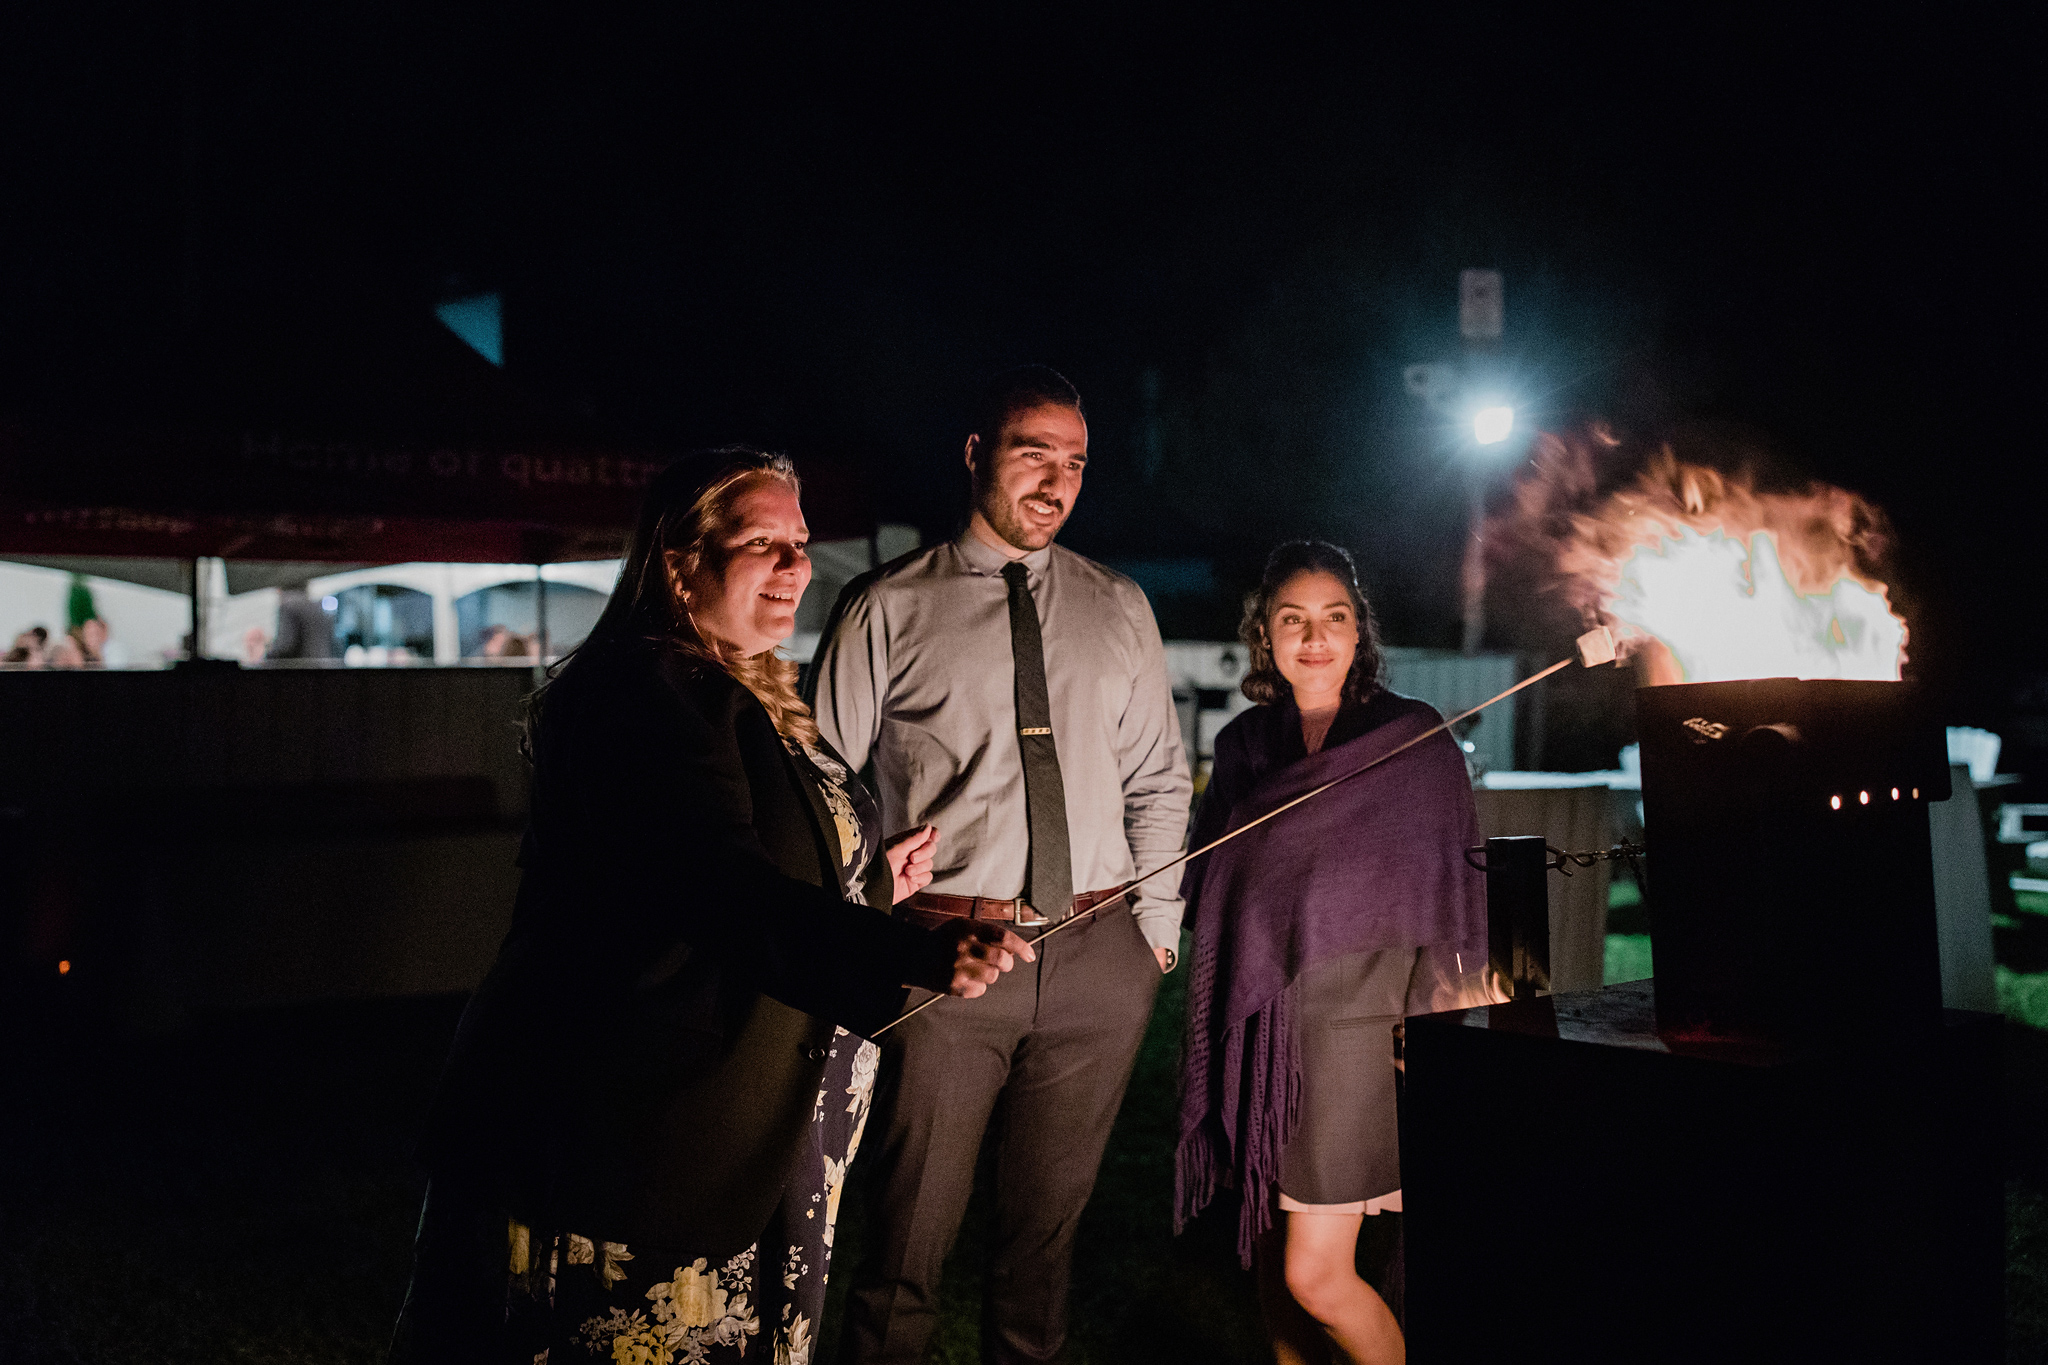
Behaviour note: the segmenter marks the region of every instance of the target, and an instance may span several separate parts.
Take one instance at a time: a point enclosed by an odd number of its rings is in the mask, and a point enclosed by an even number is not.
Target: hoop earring
[[[698,626],[689,607],[687,591],[678,590],[682,600],[682,610],[689,629],[697,644],[723,661],[724,655],[723,651],[718,643]]]

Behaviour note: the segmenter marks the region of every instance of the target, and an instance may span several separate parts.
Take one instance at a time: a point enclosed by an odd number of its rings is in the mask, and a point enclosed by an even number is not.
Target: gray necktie
[[[1051,723],[1040,624],[1023,563],[1012,561],[1001,570],[1007,586],[1015,685],[1015,706],[1027,801],[1030,848],[1028,867],[1028,897],[1033,909],[1046,920],[1060,920],[1072,913],[1073,896],[1069,835],[1063,785]]]

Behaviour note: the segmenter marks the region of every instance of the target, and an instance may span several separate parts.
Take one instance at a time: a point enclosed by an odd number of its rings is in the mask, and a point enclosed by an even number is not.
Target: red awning
[[[540,562],[619,555],[647,484],[673,453],[583,430],[526,402],[500,372],[430,317],[386,313],[375,323],[337,323],[312,344],[242,342],[180,367],[190,377],[147,402],[74,400],[0,423],[0,554],[382,562],[412,561]],[[866,536],[874,526],[865,480],[852,468],[801,462],[807,520],[819,540]]]

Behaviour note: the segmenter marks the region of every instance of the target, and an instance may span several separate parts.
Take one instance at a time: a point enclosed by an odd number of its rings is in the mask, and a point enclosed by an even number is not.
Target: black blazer
[[[865,890],[874,910],[846,903],[837,892],[837,829],[811,782],[804,780],[758,701],[724,672],[648,644],[576,658],[549,690],[535,743],[532,813],[513,925],[493,967],[464,1014],[421,1149],[430,1174],[500,1200],[521,1220],[624,1243],[637,1239],[729,1258],[764,1231],[811,1116],[835,1024],[864,1035],[896,1015],[907,1001],[902,983],[944,970],[952,956],[934,936],[890,918],[887,860],[873,858]]]

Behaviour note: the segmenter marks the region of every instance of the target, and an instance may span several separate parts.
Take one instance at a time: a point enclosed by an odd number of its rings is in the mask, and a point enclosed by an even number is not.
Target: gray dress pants
[[[840,1358],[847,1365],[917,1365],[936,1325],[941,1269],[966,1211],[984,1131],[994,1129],[996,1214],[983,1313],[983,1360],[990,1365],[1053,1360],[1065,1338],[1073,1242],[1161,980],[1156,960],[1127,910],[1117,909],[1095,922],[1061,933],[1034,964],[1021,963],[979,1000],[947,999],[885,1036],[881,1093],[858,1159],[869,1201],[865,1254],[849,1298]]]

